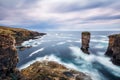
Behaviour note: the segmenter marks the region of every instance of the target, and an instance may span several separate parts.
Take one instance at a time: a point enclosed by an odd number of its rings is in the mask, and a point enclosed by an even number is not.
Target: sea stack
[[[0,35],[0,80],[24,80],[21,75],[19,71],[19,70],[16,69],[16,66],[18,62],[18,56],[17,51],[15,45],[15,40],[12,36],[8,35]]]
[[[114,35],[110,35],[109,38],[109,43],[108,48],[105,54],[106,55],[112,57],[112,59],[111,59],[113,63],[120,66],[120,34],[116,34]]]
[[[89,48],[90,36],[90,32],[82,32],[82,36],[81,34],[82,38],[82,45],[81,49],[84,53],[89,54],[90,54],[88,48]]]

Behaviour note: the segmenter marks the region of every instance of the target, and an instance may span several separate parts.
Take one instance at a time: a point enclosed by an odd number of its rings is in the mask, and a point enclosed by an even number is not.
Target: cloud
[[[0,24],[2,25],[15,26],[20,26],[22,27],[27,26],[27,28],[31,28],[31,29],[35,28],[37,29],[52,30],[50,29],[54,30],[59,29],[57,30],[75,30],[88,29],[86,28],[93,29],[97,29],[100,24],[102,28],[100,29],[107,28],[108,28],[110,24],[112,27],[109,28],[113,29],[114,27],[117,29],[119,28],[120,16],[120,11],[119,7],[120,3],[120,0],[28,0],[19,0],[21,1],[15,0],[0,0]],[[73,28],[74,25],[74,29]]]
[[[90,20],[116,20],[116,19],[120,20],[120,15],[109,16],[105,15],[103,16],[98,16],[87,19]]]

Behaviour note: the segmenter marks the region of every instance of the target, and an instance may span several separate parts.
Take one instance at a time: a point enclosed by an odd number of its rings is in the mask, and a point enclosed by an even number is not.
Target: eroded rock
[[[89,48],[90,36],[90,32],[82,32],[82,45],[81,50],[85,53],[90,54],[88,48]]]
[[[17,51],[15,45],[15,40],[12,36],[8,35],[0,35],[0,80],[25,80],[21,77],[24,77],[20,74],[19,70],[16,69],[16,66],[18,62],[18,56]]]
[[[116,34],[114,35],[110,35],[109,38],[109,43],[108,48],[105,54],[106,55],[111,57],[113,59],[111,59],[114,64],[119,65],[120,65],[120,34]]]
[[[53,61],[43,61],[41,62],[36,62],[31,65],[28,67],[22,70],[22,74],[26,76],[28,79],[35,80],[91,80],[91,78],[87,75],[83,74],[85,73],[80,72],[70,69],[69,69],[64,66]]]

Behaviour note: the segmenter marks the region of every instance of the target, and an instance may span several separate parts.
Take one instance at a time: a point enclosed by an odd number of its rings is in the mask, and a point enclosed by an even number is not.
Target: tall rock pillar
[[[82,40],[82,45],[81,49],[84,53],[89,54],[90,54],[88,48],[89,48],[90,36],[90,32],[82,32],[82,36],[81,34]]]

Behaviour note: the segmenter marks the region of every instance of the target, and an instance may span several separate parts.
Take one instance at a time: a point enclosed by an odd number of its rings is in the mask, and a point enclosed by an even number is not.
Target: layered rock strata
[[[22,80],[26,79],[24,78],[23,77],[19,71],[20,70],[17,70],[16,66],[18,62],[18,56],[17,51],[15,47],[15,40],[12,36],[8,35],[0,35],[0,80]]]
[[[47,34],[45,33],[40,33],[35,31],[31,31],[26,29],[19,28],[15,28],[3,26],[0,26],[0,34],[12,35],[15,39],[16,40],[16,44],[19,45],[24,41],[31,39],[36,39],[37,37],[38,36],[42,36]]]
[[[110,35],[109,37],[109,41],[108,48],[105,54],[105,55],[110,56],[113,63],[117,65],[120,65],[120,34],[116,34],[114,35]]]
[[[36,62],[31,65],[30,66],[26,68],[21,71],[23,75],[25,75],[28,79],[33,80],[91,80],[91,78],[83,73],[81,72],[76,71],[71,69],[69,69],[60,64],[57,63],[53,61],[44,61],[40,62]]]
[[[82,32],[82,36],[81,34],[82,38],[82,45],[81,50],[85,53],[90,54],[88,48],[89,48],[90,36],[90,32]]]

